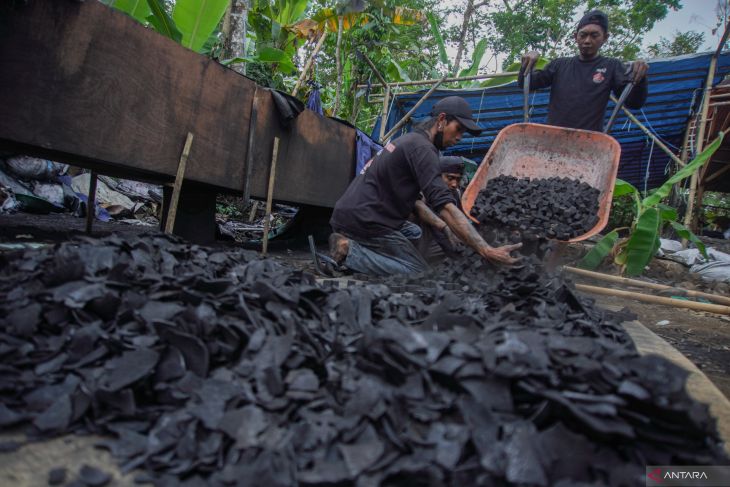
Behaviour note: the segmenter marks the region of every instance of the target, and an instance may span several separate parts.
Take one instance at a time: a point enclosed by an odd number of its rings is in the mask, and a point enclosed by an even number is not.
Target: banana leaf
[[[614,246],[618,238],[618,232],[614,230],[603,237],[583,258],[579,263],[579,267],[590,269],[594,269],[598,267],[603,260],[609,253]]]
[[[459,77],[473,76],[477,74],[479,67],[487,47],[487,39],[481,39],[478,43],[472,55],[472,63],[469,68],[464,69],[459,73]]]
[[[650,262],[658,247],[659,240],[660,214],[658,208],[647,208],[641,215],[638,220],[635,228],[630,237],[626,247],[627,256],[626,263],[626,273],[630,276],[636,276],[642,273],[646,265]]]
[[[721,131],[717,138],[709,145],[692,161],[678,171],[660,187],[650,195],[643,199],[642,204],[647,207],[654,206],[669,195],[672,186],[690,176],[706,163],[708,162],[713,154],[720,146],[725,135]]]
[[[669,222],[676,221],[678,217],[677,210],[670,206],[659,203],[656,207],[659,209],[662,222]]]
[[[146,0],[117,0],[109,2],[109,5],[128,14],[143,24],[147,24],[147,19],[152,13]]]
[[[149,6],[152,14],[147,19],[157,32],[180,43],[182,39],[182,34],[177,27],[172,19],[165,10],[162,0],[146,0]]]
[[[177,27],[182,33],[182,45],[199,53],[217,27],[221,20],[229,3],[229,0],[176,0],[172,17]]]
[[[277,63],[280,71],[287,74],[294,71],[295,67],[290,57],[283,51],[279,49],[271,47],[264,47],[257,55],[254,60],[259,62],[270,63]]]
[[[439,29],[438,22],[433,13],[429,12],[427,16],[431,29],[431,31],[437,43],[439,51],[439,58],[441,63],[445,65],[449,64],[445,46],[444,41]]]
[[[705,259],[709,259],[704,243],[689,229],[683,225],[675,221],[671,221],[670,224],[681,238],[688,240],[693,243],[698,249]]]

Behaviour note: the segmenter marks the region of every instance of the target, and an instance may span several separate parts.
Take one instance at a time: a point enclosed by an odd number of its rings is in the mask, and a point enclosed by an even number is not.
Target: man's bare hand
[[[639,83],[646,75],[649,69],[649,65],[643,60],[637,60],[632,63],[632,81],[635,83]]]
[[[517,250],[522,247],[522,243],[516,243],[518,244],[507,245],[500,247],[488,247],[483,249],[480,253],[482,257],[490,261],[501,264],[513,264],[519,261],[519,258],[515,258],[510,255],[511,251]]]
[[[521,67],[525,68],[525,72],[529,71],[533,67],[534,67],[537,61],[540,57],[540,54],[536,51],[530,51],[522,55],[521,63]]]

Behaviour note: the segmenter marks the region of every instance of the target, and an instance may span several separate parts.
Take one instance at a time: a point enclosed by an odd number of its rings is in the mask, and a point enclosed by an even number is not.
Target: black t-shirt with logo
[[[624,88],[631,80],[626,74],[626,66],[618,59],[599,56],[592,60],[584,61],[578,56],[554,59],[542,70],[533,70],[531,77],[531,89],[538,89],[550,86],[551,90],[547,123],[556,126],[602,131],[605,114],[611,91],[618,97]],[[648,83],[646,77],[634,87],[624,104],[629,108],[636,109],[642,107],[648,95]],[[523,76],[522,71],[518,78],[519,87],[523,87]]]
[[[415,203],[422,193],[429,207],[438,213],[448,203],[457,203],[454,196],[441,177],[438,151],[423,131],[415,131],[400,137],[387,145],[372,162],[364,173],[356,176],[340,199],[336,203],[330,223],[335,231],[343,232],[352,236],[365,238],[379,236],[398,230],[414,209]]]

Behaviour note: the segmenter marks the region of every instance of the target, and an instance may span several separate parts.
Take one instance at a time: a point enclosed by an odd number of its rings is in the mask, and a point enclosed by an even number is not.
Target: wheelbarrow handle
[[[635,85],[635,82],[629,82],[624,88],[616,104],[607,124],[604,129],[603,132],[607,134],[609,133],[614,123],[619,111],[623,106],[626,99],[629,95]]]
[[[524,122],[527,123],[529,122],[529,96],[532,66],[528,66],[525,72],[523,80],[523,90],[524,100],[523,104],[524,118]]]

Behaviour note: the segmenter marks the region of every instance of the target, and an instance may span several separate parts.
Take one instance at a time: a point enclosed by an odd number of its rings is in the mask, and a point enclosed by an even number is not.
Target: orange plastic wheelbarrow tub
[[[600,191],[599,200],[598,221],[594,227],[584,234],[572,238],[567,242],[577,242],[598,234],[607,225],[620,156],[620,145],[614,138],[604,133],[577,129],[572,129],[532,123],[518,123],[506,127],[498,134],[467,188],[462,196],[462,205],[467,216],[475,222],[479,223],[470,213],[479,192],[486,187],[488,181],[502,175],[520,178],[542,179],[552,177],[566,177],[587,183]]]

